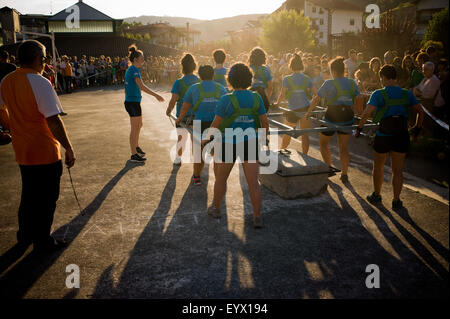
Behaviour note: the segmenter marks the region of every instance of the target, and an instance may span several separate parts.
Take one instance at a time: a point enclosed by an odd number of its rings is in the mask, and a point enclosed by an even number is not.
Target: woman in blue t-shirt
[[[196,62],[193,56],[188,53],[183,56],[181,61],[183,77],[175,81],[171,89],[172,96],[166,111],[166,115],[169,116],[176,104],[176,116],[178,119],[183,103],[183,99],[190,86],[196,83],[200,82],[200,80],[197,76],[193,74],[197,66]],[[178,135],[177,148],[177,156],[174,161],[174,164],[179,165],[181,164],[181,158],[185,143],[185,139],[183,139],[183,132],[181,124],[176,125]],[[191,127],[192,127],[192,121],[194,117],[194,113],[191,108],[183,119],[182,123]]]
[[[403,165],[410,143],[410,138],[409,133],[416,137],[421,132],[424,116],[424,111],[414,96],[411,91],[405,90],[398,86],[397,79],[397,71],[393,65],[384,65],[380,71],[380,78],[384,88],[373,92],[361,118],[361,120],[355,133],[355,137],[358,137],[365,123],[370,115],[375,111],[374,122],[379,122],[379,125],[374,142],[373,185],[374,190],[372,194],[366,197],[369,202],[375,205],[381,203],[381,190],[384,177],[384,164],[389,155],[391,160],[393,193],[392,210],[398,210],[404,207],[400,199],[400,195],[403,184]],[[417,112],[418,116],[414,118],[415,124],[413,128],[408,131],[408,122],[409,110],[412,108]]]
[[[131,161],[134,162],[145,162],[145,153],[139,146],[139,136],[142,125],[142,114],[140,102],[142,98],[141,94],[141,90],[155,97],[159,102],[163,102],[164,98],[151,90],[143,83],[139,69],[145,63],[143,52],[134,45],[129,46],[129,60],[132,64],[127,70],[125,74],[125,108],[130,117],[131,130],[130,133]]]
[[[288,108],[293,111],[286,114],[285,124],[295,128],[300,121],[300,129],[310,128],[310,120],[299,113],[306,112],[311,103],[309,101],[312,95],[317,95],[317,91],[310,77],[303,73],[304,65],[300,56],[296,54],[290,60],[289,66],[293,74],[286,76],[283,80],[281,93],[277,101],[277,105],[287,97],[289,103]],[[302,134],[302,150],[304,154],[307,154],[309,149],[309,138],[308,134]],[[291,139],[291,135],[283,135],[281,147],[282,150],[286,149],[289,145]]]
[[[237,158],[240,157],[245,175],[249,188],[250,196],[253,208],[254,224],[255,228],[261,228],[261,219],[260,215],[261,207],[261,190],[258,178],[259,174],[257,128],[264,128],[267,132],[269,127],[266,112],[261,98],[258,94],[246,89],[251,85],[252,79],[252,73],[246,64],[238,63],[232,66],[228,74],[228,80],[234,91],[221,97],[216,109],[216,114],[214,120],[211,125],[211,129],[220,129],[222,132],[222,158],[214,162],[215,183],[214,188],[214,197],[212,206],[208,208],[208,214],[216,218],[220,218],[220,208],[226,189],[227,180]],[[220,152],[214,149],[215,159]],[[202,141],[203,145],[210,141],[209,139]]]
[[[254,75],[253,77],[253,81],[251,85],[251,90],[259,93],[262,98],[266,111],[268,111],[270,106],[270,101],[272,93],[273,86],[272,79],[272,75],[270,69],[265,65],[266,61],[266,54],[264,50],[256,46],[250,53],[249,62],[250,67],[252,70]]]
[[[308,112],[305,116],[309,117],[310,113],[320,102],[322,97],[325,101],[326,111],[323,121],[336,126],[348,126],[354,124],[354,113],[360,114],[362,113],[364,97],[359,92],[355,81],[344,76],[345,66],[343,57],[338,57],[330,62],[330,69],[333,79],[325,81],[318,91],[317,96],[312,99]],[[324,131],[319,134],[320,151],[324,162],[331,166],[331,152],[329,148],[329,141],[336,131],[338,136],[338,142],[341,165],[341,179],[343,183],[348,182],[348,169],[350,158],[349,156],[348,143],[350,131],[335,129],[336,130]]]

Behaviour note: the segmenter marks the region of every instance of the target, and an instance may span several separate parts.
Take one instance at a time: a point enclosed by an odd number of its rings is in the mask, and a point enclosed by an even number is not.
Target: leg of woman
[[[136,148],[138,145],[138,139],[140,128],[142,124],[142,118],[143,117],[140,116],[136,117],[130,117],[131,130],[130,133],[130,147],[131,153],[132,155],[136,154]]]
[[[213,200],[214,208],[220,208],[221,203],[226,191],[227,180],[232,169],[235,163],[215,163],[215,175],[214,192],[214,196]]]
[[[179,134],[181,135],[178,135],[177,146],[178,156],[181,157],[183,152],[183,150],[185,146],[185,140],[183,139],[183,135]],[[176,129],[179,130],[179,128]]]
[[[348,142],[350,135],[344,134],[338,134],[338,143],[340,156],[341,164],[341,175],[347,175],[348,173],[348,168],[350,159],[349,157]]]
[[[309,150],[309,135],[307,134],[303,134],[302,137],[302,151],[306,156]],[[300,127],[301,129],[305,129],[310,127],[310,120],[309,120],[305,118],[301,118],[300,121]]]
[[[384,179],[384,165],[386,160],[389,153],[379,153],[375,151],[374,152],[374,156],[373,171],[372,176],[373,174],[373,180],[374,192],[376,195],[380,195],[381,191],[382,184]]]
[[[291,140],[291,136],[286,134],[282,136],[282,138],[281,149],[285,149],[288,148],[289,145]],[[297,124],[296,123],[292,123],[286,120],[285,119],[285,124],[289,126],[294,128]]]
[[[320,132],[319,137],[320,149],[322,156],[324,162],[330,166],[332,165],[331,158],[331,153],[328,145],[331,138],[331,136],[327,136],[321,133]]]
[[[261,204],[262,199],[261,196],[261,188],[258,180],[259,168],[259,164],[257,163],[243,162],[242,165],[248,186],[249,186],[249,191],[253,209],[253,214],[256,218],[256,216],[260,216]]]
[[[203,156],[201,156],[201,161],[200,163],[196,163],[194,160],[193,169],[194,167],[193,174],[195,177],[199,177],[204,166]],[[201,151],[203,154],[203,147],[201,147]]]
[[[403,165],[406,154],[407,153],[403,153],[393,152],[394,151],[390,152],[391,161],[392,175],[392,181],[394,200],[399,200],[403,184]]]
[[[137,146],[139,146],[139,142],[140,132],[143,126],[142,117],[143,116],[139,116],[140,120],[138,123],[138,126],[136,136],[136,140]]]

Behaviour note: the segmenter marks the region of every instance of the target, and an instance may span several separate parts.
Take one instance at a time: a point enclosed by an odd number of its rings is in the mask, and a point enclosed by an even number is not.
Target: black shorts
[[[336,130],[332,130],[334,131],[319,132],[322,134],[326,136],[333,136],[337,131],[338,135],[350,135],[351,131],[346,131]],[[321,127],[328,127],[325,125],[321,125]],[[330,123],[333,124],[335,123]],[[335,125],[337,125],[336,123]]]
[[[378,153],[387,153],[391,151],[401,153],[407,153],[410,145],[410,139],[409,134],[405,133],[406,134],[395,136],[376,136],[374,140],[374,144],[373,146],[374,150]]]
[[[142,115],[141,106],[140,107],[140,102],[135,102],[125,101],[124,104],[125,104],[125,108],[128,113],[130,117],[138,117]]]
[[[193,119],[194,119],[191,115],[187,115],[180,121],[184,124],[188,126],[192,126],[193,124]],[[182,128],[182,126],[180,124],[176,124],[176,128]]]
[[[253,152],[249,150],[249,145],[248,141],[244,141],[243,143],[238,144],[222,143],[222,154],[221,158],[222,162],[226,162],[227,158],[226,159],[227,153],[227,148],[228,148],[232,149],[233,153],[233,155],[229,157],[231,158],[233,163],[235,162],[238,157],[239,157],[242,162],[253,161],[257,162],[259,158],[258,150],[259,150],[258,146],[258,142],[257,139],[250,143],[251,144],[255,143],[255,148]],[[237,154],[238,151],[243,148],[243,154]]]
[[[305,108],[296,109],[295,111],[285,112],[284,115],[286,119],[289,123],[296,123],[303,117],[300,117],[297,113],[303,112],[307,112],[307,111],[309,107],[303,107]]]
[[[203,137],[203,133],[211,126],[212,122],[206,121],[201,121],[201,133]],[[193,131],[194,129],[195,131],[195,126],[193,126]],[[194,131],[194,134],[198,134],[196,133],[198,132]],[[194,123],[191,124],[194,125]]]

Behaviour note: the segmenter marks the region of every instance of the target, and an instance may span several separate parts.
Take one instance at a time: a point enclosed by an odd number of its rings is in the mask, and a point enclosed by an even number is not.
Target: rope
[[[74,195],[78,205],[80,212],[81,215],[84,216],[84,212],[83,214],[80,203],[78,199],[77,195],[73,182],[70,170],[71,169],[67,167],[67,168],[69,175],[70,180]]]

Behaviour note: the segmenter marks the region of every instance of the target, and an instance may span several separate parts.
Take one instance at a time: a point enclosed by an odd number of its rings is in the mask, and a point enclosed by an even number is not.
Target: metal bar
[[[326,127],[319,127],[303,129],[277,130],[269,130],[269,135],[279,135],[284,134],[289,135],[295,138],[302,135],[307,133],[326,132],[339,130],[344,131],[352,130],[356,129],[359,125],[350,125],[352,126]],[[373,124],[366,124],[365,123],[364,128],[372,127],[376,127],[379,125]]]
[[[293,130],[292,127],[291,127],[280,122],[276,121],[272,119],[268,119],[269,123],[271,123],[283,128],[288,130],[290,130],[288,129]]]

